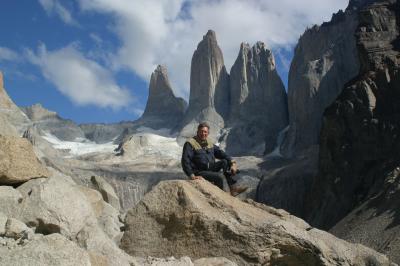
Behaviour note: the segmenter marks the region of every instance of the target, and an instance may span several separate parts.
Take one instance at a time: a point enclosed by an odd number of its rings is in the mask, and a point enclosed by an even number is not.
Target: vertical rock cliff
[[[287,96],[282,82],[276,70],[274,58],[270,50],[266,49],[265,44],[261,42],[257,42],[251,49],[248,44],[242,43],[240,49],[239,54],[230,72],[230,117],[229,124],[230,130],[226,142],[227,150],[233,154],[254,154],[254,152],[271,152],[275,146],[278,133],[288,124],[287,111]]]
[[[182,128],[180,135],[183,137],[190,137],[195,133],[198,122],[205,121],[209,122],[211,126],[211,137],[215,139],[217,134],[224,126],[224,121],[227,117],[229,109],[229,76],[224,65],[222,52],[218,45],[215,32],[210,29],[198,45],[196,50],[193,55],[191,65],[190,90],[189,105],[183,121]]]
[[[290,126],[282,148],[283,153],[290,157],[313,145],[318,144],[323,111],[336,99],[343,88],[344,84],[357,75],[359,70],[359,65],[354,34],[358,23],[357,14],[358,7],[365,3],[359,3],[353,3],[347,8],[345,12],[340,11],[332,17],[331,21],[320,26],[315,26],[305,32],[299,40],[289,72],[288,91],[289,124]]]
[[[361,11],[359,17],[360,21],[356,36],[360,54],[361,70],[359,75],[347,85],[335,102],[325,111],[321,136],[321,142],[319,174],[315,179],[307,202],[308,220],[313,224],[322,228],[330,228],[343,218],[333,229],[334,233],[350,240],[363,243],[388,254],[395,262],[400,262],[400,218],[399,207],[400,201],[400,65],[400,2],[395,0],[377,1]]]

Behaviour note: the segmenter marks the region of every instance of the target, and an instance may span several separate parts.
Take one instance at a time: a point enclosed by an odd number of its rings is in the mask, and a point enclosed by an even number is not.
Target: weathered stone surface
[[[342,90],[345,83],[358,74],[359,68],[359,62],[354,34],[358,24],[357,11],[358,5],[352,5],[345,12],[340,11],[333,16],[331,21],[320,26],[315,26],[305,32],[301,37],[296,47],[294,56],[289,73],[288,90],[289,130],[282,148],[284,154],[291,157],[312,145],[318,144],[323,112],[336,98]]]
[[[69,238],[74,238],[82,229],[87,223],[96,223],[96,219],[94,213],[90,204],[85,196],[73,182],[62,178],[57,178],[51,177],[47,179],[39,179],[31,180],[25,183],[18,188],[24,198],[18,207],[17,214],[17,218],[29,225],[30,227],[34,227],[36,232],[44,234],[59,233]]]
[[[105,179],[99,176],[92,176],[91,179],[92,185],[93,183],[94,188],[100,192],[104,201],[108,203],[115,208],[115,209],[119,211],[120,209],[120,202],[118,197],[115,192],[113,187],[108,183],[107,183]]]
[[[206,121],[210,123],[213,130],[212,137],[215,138],[219,130],[224,127],[224,118],[228,117],[229,107],[229,76],[225,68],[222,52],[217,43],[215,31],[209,30],[197,47],[192,57],[190,83],[190,92],[189,105],[182,124],[183,129],[179,134],[184,137],[192,137],[196,131],[196,127],[199,122]]]
[[[33,178],[44,177],[48,176],[49,174],[47,170],[37,158],[29,141],[23,138],[7,136],[0,136],[0,184],[15,184],[24,182]]]
[[[386,257],[368,248],[359,245],[355,245],[336,238],[328,233],[312,228],[305,222],[283,211],[252,202],[246,203],[232,197],[208,182],[203,181],[173,181],[161,182],[133,209],[128,212],[126,220],[127,227],[122,240],[122,248],[132,255],[137,256],[152,256],[163,257],[171,255],[178,256],[188,256],[192,258],[213,257],[226,257],[240,265],[337,265],[368,265],[372,260],[377,265],[391,265]]]
[[[225,258],[221,257],[219,258],[206,258],[198,259],[193,262],[194,266],[237,266],[237,264]]]
[[[275,61],[271,51],[266,48],[265,44],[261,42],[257,42],[251,49],[248,44],[242,43],[240,49],[239,54],[230,72],[230,119],[228,125],[230,128],[226,141],[226,149],[230,154],[237,155],[244,155],[255,154],[254,150],[264,145],[262,152],[270,153],[276,145],[276,140],[280,131],[286,127],[288,122],[287,97],[284,86],[276,70]]]
[[[0,265],[36,266],[51,266],[55,265],[66,266],[74,266],[78,265],[87,266],[91,266],[89,255],[75,244],[59,234],[52,234],[50,235],[38,237],[24,245],[17,245],[13,248],[0,246]]]
[[[113,265],[117,266],[121,265],[128,266],[135,261],[131,257],[121,250],[114,242],[110,240],[107,236],[99,227],[88,224],[77,234],[76,239],[77,243],[86,250],[97,256],[105,257],[109,266]]]
[[[8,219],[6,215],[4,213],[0,212],[0,236],[4,236],[6,231],[6,224]]]
[[[177,98],[174,93],[169,81],[166,67],[158,65],[155,71],[152,73],[149,88],[149,95],[145,109],[141,119],[144,123],[146,125],[152,128],[174,128],[180,123],[184,115],[187,104],[182,98]]]
[[[400,251],[399,242],[394,237],[399,234],[398,206],[393,203],[398,203],[397,178],[400,159],[400,91],[399,59],[400,49],[399,17],[400,5],[399,1],[387,1],[378,1],[360,12],[360,25],[356,34],[359,47],[361,67],[360,75],[347,85],[336,101],[326,110],[321,135],[321,144],[319,174],[314,180],[307,207],[308,213],[307,217],[311,223],[322,228],[330,228],[342,219],[344,220],[333,230],[342,236],[347,234],[348,239],[374,247],[392,256],[393,260],[399,263],[400,259],[398,255]],[[369,221],[363,221],[367,216]],[[346,223],[349,227],[345,228]]]
[[[0,116],[0,135],[7,136],[19,136],[19,133],[18,133],[16,128],[9,122],[7,118],[1,115]]]
[[[32,229],[28,228],[24,223],[16,219],[12,218],[8,218],[5,228],[5,237],[16,239],[19,239],[23,237],[28,237],[28,235],[33,235],[33,233]]]
[[[139,265],[148,266],[193,266],[193,264],[190,258],[188,257],[183,257],[178,259],[173,257],[163,258],[147,257],[145,258],[136,258],[136,260]]]
[[[91,205],[97,218],[97,222],[100,227],[107,236],[111,239],[118,245],[122,235],[120,228],[124,226],[119,220],[119,211],[117,210],[109,204],[104,201],[101,194],[96,190],[84,187],[79,187],[79,188],[87,198]]]
[[[74,241],[82,248],[89,252],[91,260],[96,261],[107,261],[107,265],[129,265],[132,259],[116,246],[121,236],[120,228],[122,225],[119,221],[119,212],[110,205],[103,201],[101,194],[95,190],[78,186],[71,180],[66,177],[60,176],[45,179],[41,178],[28,181],[22,185],[16,190],[11,187],[0,186],[0,192],[7,192],[0,194],[0,205],[2,206],[8,203],[13,207],[2,211],[9,217],[15,218],[25,223],[37,233],[46,235],[58,233]],[[10,230],[16,234],[19,230]]]
[[[12,187],[10,186],[0,186],[0,211],[5,215],[8,217],[13,217],[13,215],[12,215],[15,211],[20,202],[22,202],[23,198],[20,192]]]
[[[0,123],[0,132],[3,131],[9,135],[14,135],[16,130],[18,135],[22,134],[23,131],[25,131],[26,127],[31,123],[27,116],[19,109],[11,99],[7,93],[4,87],[3,76],[0,71],[0,122],[5,122],[4,125]]]

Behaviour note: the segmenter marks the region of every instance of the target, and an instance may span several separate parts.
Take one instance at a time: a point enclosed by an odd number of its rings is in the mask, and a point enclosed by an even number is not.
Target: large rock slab
[[[355,245],[339,239],[328,233],[313,228],[303,221],[285,212],[260,204],[243,202],[233,197],[206,181],[168,181],[159,183],[136,207],[128,212],[126,220],[126,229],[120,246],[130,254],[137,256],[188,256],[192,258],[213,257],[225,257],[241,265],[368,265],[373,261],[375,265],[390,265],[389,260],[383,255],[361,245]]]
[[[74,238],[82,229],[87,224],[96,223],[96,218],[91,205],[85,196],[80,190],[72,181],[62,178],[51,177],[47,179],[36,179],[25,183],[18,188],[23,197],[23,201],[19,205],[15,215],[22,221],[34,228],[36,232],[44,234],[59,233],[69,238]]]
[[[0,265],[36,266],[51,266],[55,265],[66,266],[75,266],[77,265],[88,266],[92,265],[88,253],[84,250],[80,248],[74,243],[59,234],[52,234],[45,236],[38,236],[33,240],[24,245],[17,245],[12,248],[0,246]]]
[[[48,176],[49,174],[47,170],[36,157],[31,144],[27,139],[9,136],[0,136],[0,184],[15,184],[22,183],[33,178],[44,177]]]

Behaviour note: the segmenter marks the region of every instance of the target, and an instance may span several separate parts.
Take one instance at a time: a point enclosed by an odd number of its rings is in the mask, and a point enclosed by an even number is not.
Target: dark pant
[[[221,160],[211,165],[209,170],[205,171],[200,171],[195,174],[201,176],[205,179],[217,186],[221,189],[223,190],[224,179],[225,177],[229,186],[230,186],[237,182],[232,178],[230,173],[228,171],[230,166],[229,165],[227,160]]]

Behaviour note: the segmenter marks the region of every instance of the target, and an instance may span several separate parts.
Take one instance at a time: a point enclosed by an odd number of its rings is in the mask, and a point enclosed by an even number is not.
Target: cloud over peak
[[[264,41],[269,48],[278,49],[293,47],[300,35],[307,26],[329,20],[332,13],[346,6],[348,0],[329,0],[325,1],[311,0],[294,1],[290,0],[271,1],[267,0],[168,0],[162,1],[150,0],[142,1],[120,0],[111,1],[103,0],[77,0],[82,10],[96,12],[113,16],[115,23],[113,30],[122,42],[116,55],[114,65],[132,70],[147,81],[156,64],[163,64],[168,67],[172,83],[180,96],[187,97],[188,91],[191,56],[202,36],[210,29],[216,30],[218,41],[224,54],[226,66],[229,70],[236,58],[241,42],[255,43],[257,41]]]

